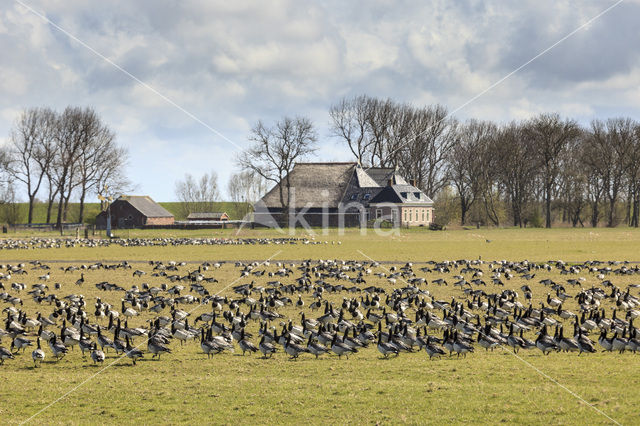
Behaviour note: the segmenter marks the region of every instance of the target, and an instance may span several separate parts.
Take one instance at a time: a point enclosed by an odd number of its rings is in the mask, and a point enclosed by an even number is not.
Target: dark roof
[[[228,218],[228,215],[224,212],[202,212],[198,213],[191,213],[187,216],[187,220],[217,220],[221,219],[225,214]]]
[[[388,185],[388,180],[391,179],[393,180],[393,184],[408,184],[408,182],[398,174],[394,168],[387,168],[373,167],[371,168],[364,168],[364,170],[378,185],[383,187]]]
[[[390,186],[387,186],[374,197],[370,202],[373,203],[392,203],[415,204],[422,204],[433,205],[433,201],[419,189],[411,185],[394,185]]]
[[[173,217],[173,215],[164,208],[158,204],[148,196],[129,196],[123,195],[113,202],[127,202],[133,206],[137,210],[147,217],[151,217],[155,218],[162,217]]]

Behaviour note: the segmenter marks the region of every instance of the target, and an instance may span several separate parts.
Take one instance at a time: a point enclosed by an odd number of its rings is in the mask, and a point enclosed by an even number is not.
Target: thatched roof
[[[119,202],[127,202],[146,217],[150,218],[173,217],[173,215],[153,200],[148,196],[143,196],[123,195],[114,201],[114,203]]]
[[[341,201],[352,177],[357,164],[353,162],[344,162],[342,163],[296,163],[289,177],[291,190],[291,207],[300,208],[306,207],[319,208],[326,206],[330,208],[337,207]],[[279,185],[275,185],[261,200],[264,207],[271,208],[282,208],[279,196]],[[286,197],[286,185],[283,189]]]
[[[363,168],[352,162],[340,163],[296,163],[290,175],[291,195],[291,208],[338,208],[340,204],[359,203],[366,206],[380,195],[381,191],[386,191],[389,179],[398,189],[404,186],[413,188],[404,192],[419,192],[423,195],[413,199],[411,194],[407,200],[402,201],[399,192],[394,199],[400,200],[394,202],[433,202],[417,188],[411,186],[398,174],[394,168]],[[275,185],[255,206],[256,211],[266,209],[278,209],[282,207],[279,196],[279,185]]]

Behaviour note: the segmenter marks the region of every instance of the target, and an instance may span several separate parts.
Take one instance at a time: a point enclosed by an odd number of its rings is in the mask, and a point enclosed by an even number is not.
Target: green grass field
[[[345,360],[329,354],[317,360],[308,353],[293,361],[281,350],[271,359],[260,359],[258,354],[243,356],[236,345],[235,354],[225,353],[207,359],[198,342],[170,343],[173,353],[163,355],[160,361],[151,360],[149,353],[133,367],[130,358],[119,359],[110,351],[102,368],[82,359],[77,347],[59,362],[54,361],[46,344],[42,346],[48,356],[41,368],[34,369],[29,349],[0,367],[1,392],[0,419],[3,423],[143,423],[313,423],[472,423],[583,424],[638,423],[639,417],[636,405],[640,395],[640,357],[630,353],[553,353],[545,357],[536,349],[513,355],[509,348],[486,353],[480,346],[465,358],[447,357],[430,361],[424,350],[382,360],[374,344]],[[592,259],[640,261],[640,234],[634,229],[554,230],[507,230],[438,231],[412,230],[389,236],[362,235],[352,230],[340,236],[337,231],[312,237],[318,244],[155,247],[125,247],[0,250],[0,264],[39,259],[51,266],[50,290],[61,298],[69,294],[84,294],[91,322],[96,296],[119,309],[122,292],[99,292],[93,284],[105,280],[128,289],[145,282],[157,286],[168,281],[151,275],[151,266],[140,261],[154,260],[195,262],[180,268],[182,276],[202,261],[273,260],[270,266],[257,268],[276,272],[275,260],[328,259],[393,261],[402,266],[403,262],[469,258],[545,261],[558,258],[573,263]],[[239,270],[230,261],[218,269],[204,272],[206,277],[216,277],[220,283],[204,284],[209,292],[237,298],[227,286],[256,281],[260,286],[273,279],[266,276],[240,278]],[[537,282],[546,277],[565,284],[567,278],[554,271],[538,271],[534,280],[526,281],[516,275],[504,288],[489,284],[483,290],[489,293],[530,284],[537,308],[550,290]],[[81,272],[63,273],[59,268],[75,261],[86,264],[98,261],[137,261],[132,270],[86,271],[83,287],[74,285]],[[210,230],[181,232],[172,236],[236,238],[282,237],[275,231]],[[432,285],[431,280],[456,274],[422,273],[417,262],[413,271],[430,281],[426,287],[437,300],[465,299],[460,287]],[[35,303],[23,290],[19,295],[30,318],[38,312],[48,315],[53,307]],[[24,282],[29,288],[45,272],[28,268],[29,274],[2,281],[11,295],[10,282]],[[611,275],[606,277],[624,291],[629,284],[640,282],[639,277]],[[367,275],[367,285],[383,286],[388,292],[407,283],[389,284],[385,278]],[[211,309],[208,305],[180,305],[191,313],[190,320]],[[123,237],[161,237],[172,233],[152,231],[132,231]],[[278,312],[300,323],[299,308],[287,305]],[[153,315],[147,312],[130,320],[129,326],[144,327]],[[338,307],[344,298],[361,296],[342,292],[324,296]],[[585,270],[583,287],[600,286],[600,280]],[[250,322],[247,328],[257,344],[258,322]],[[578,302],[569,298],[562,308],[578,312]],[[148,272],[141,278],[131,276],[136,268]],[[566,285],[568,295],[574,296],[580,289]],[[305,308],[313,301],[310,293],[304,293]],[[610,317],[613,302],[603,301]],[[386,263],[372,272],[388,272]],[[294,277],[279,279],[285,284],[294,283]],[[570,321],[565,322],[566,335],[571,333]],[[8,347],[11,341],[5,336],[1,346]],[[53,291],[52,284],[61,282],[61,289]],[[135,341],[146,349],[144,338]]]

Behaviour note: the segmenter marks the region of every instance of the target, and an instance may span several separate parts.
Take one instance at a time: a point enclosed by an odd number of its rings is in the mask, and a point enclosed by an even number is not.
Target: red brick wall
[[[147,218],[146,223],[146,225],[173,225],[175,220],[174,217],[162,217],[160,218]]]

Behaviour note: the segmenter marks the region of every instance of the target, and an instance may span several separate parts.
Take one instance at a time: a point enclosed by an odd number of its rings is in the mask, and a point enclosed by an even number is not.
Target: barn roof
[[[338,206],[342,199],[347,189],[357,163],[353,162],[341,162],[339,163],[296,163],[289,177],[291,189],[291,207],[300,208],[307,206],[313,208],[326,206],[330,208]],[[276,184],[261,200],[265,207],[281,208],[279,193],[279,184]]]
[[[174,217],[171,213],[161,206],[148,196],[123,195],[119,197],[116,201],[120,201],[127,202],[133,206],[137,210],[147,217]]]

